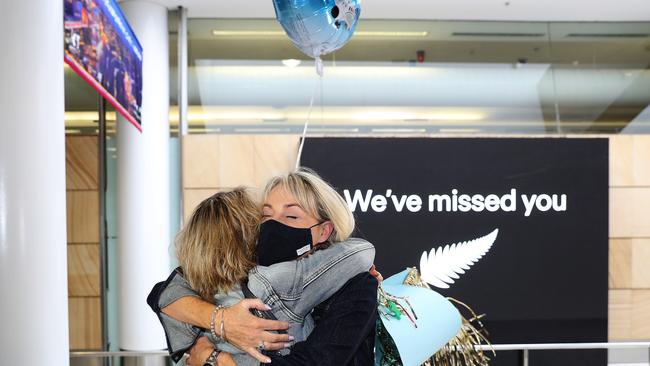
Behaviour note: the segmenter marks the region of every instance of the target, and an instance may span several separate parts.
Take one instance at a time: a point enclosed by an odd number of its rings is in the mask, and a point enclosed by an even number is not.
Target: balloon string
[[[319,75],[318,83],[315,83],[312,93],[306,121],[305,121],[303,129],[301,142],[299,148],[296,161],[295,167],[296,171],[300,166],[301,157],[306,138],[307,129],[310,121],[314,103],[316,91],[320,84],[321,96],[321,107],[323,102],[322,97],[322,93],[323,93],[322,89],[323,81],[322,75]]]

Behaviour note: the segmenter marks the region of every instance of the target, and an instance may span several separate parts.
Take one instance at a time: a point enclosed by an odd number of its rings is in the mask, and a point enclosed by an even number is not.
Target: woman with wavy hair
[[[148,302],[159,316],[166,333],[170,352],[175,361],[202,335],[210,339],[209,356],[202,352],[197,358],[210,364],[232,364],[233,358],[237,365],[257,364],[261,361],[270,361],[269,354],[261,355],[261,351],[279,349],[278,344],[290,346],[295,342],[304,341],[315,327],[311,313],[313,308],[336,293],[349,279],[369,270],[374,259],[374,247],[366,241],[348,238],[354,228],[354,218],[342,197],[312,171],[300,170],[271,179],[264,192],[262,211],[251,199],[244,189],[217,193],[199,204],[185,227],[177,237],[176,246],[181,268],[174,271],[168,280],[157,285],[149,296]],[[251,347],[242,342],[242,334],[255,333],[249,340],[260,333],[250,329],[242,331],[237,329],[237,317],[232,314],[231,307],[246,297],[254,297],[262,301],[250,306],[267,312],[258,315],[291,324],[287,335],[275,334]],[[287,328],[274,323],[271,329]],[[286,349],[279,352],[284,355],[288,353]]]

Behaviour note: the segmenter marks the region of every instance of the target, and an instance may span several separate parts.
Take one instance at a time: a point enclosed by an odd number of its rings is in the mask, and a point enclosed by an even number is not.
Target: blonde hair
[[[185,277],[193,288],[205,299],[211,301],[215,293],[230,291],[235,286],[247,278],[248,272],[255,264],[253,260],[259,227],[259,206],[254,202],[244,188],[237,188],[233,191],[217,193],[201,202],[196,208],[185,226],[176,237],[176,252]]]
[[[333,225],[334,229],[329,239],[331,243],[341,242],[349,238],[353,231],[355,226],[355,222],[354,217],[348,206],[344,200],[335,190],[332,186],[321,178],[317,173],[310,169],[306,168],[301,168],[295,171],[277,176],[271,179],[267,184],[263,193],[264,201],[275,187],[280,187],[293,196],[304,211],[315,218],[320,222],[327,221],[331,221]]]

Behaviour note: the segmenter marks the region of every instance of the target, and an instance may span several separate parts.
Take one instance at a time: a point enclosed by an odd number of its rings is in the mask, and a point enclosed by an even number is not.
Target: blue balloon
[[[293,43],[306,55],[316,58],[339,49],[351,38],[356,28],[361,11],[360,0],[273,0],[276,16],[278,20]]]

